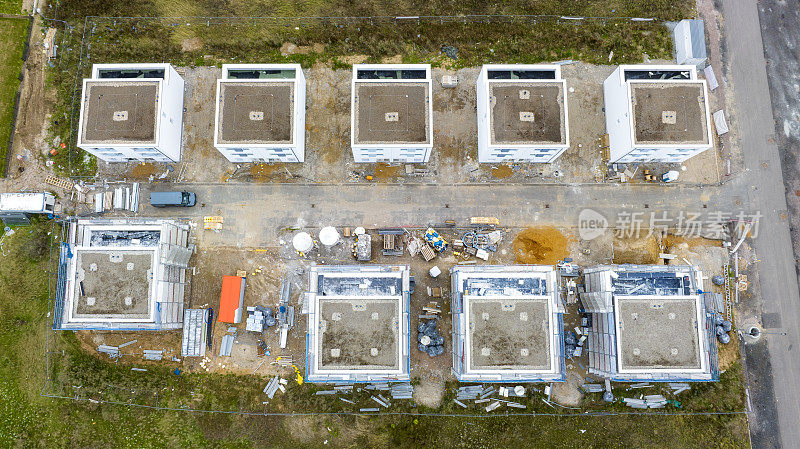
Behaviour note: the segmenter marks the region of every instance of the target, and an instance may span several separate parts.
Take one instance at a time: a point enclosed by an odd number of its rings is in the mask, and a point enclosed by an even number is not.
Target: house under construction
[[[349,382],[408,381],[410,377],[409,309],[410,305],[410,267],[406,265],[392,266],[365,265],[361,266],[317,266],[309,269],[309,288],[305,298],[308,310],[306,377],[309,382]]]
[[[702,293],[702,272],[690,266],[638,265],[605,265],[584,269],[586,292],[581,294],[581,300],[586,312],[591,313],[591,324],[587,346],[589,361],[588,372],[623,382],[658,381],[710,381],[718,379],[717,357],[715,341],[715,327],[711,309],[707,310]]]
[[[513,265],[505,266],[456,266],[451,269],[451,309],[453,317],[453,370],[458,379],[465,382],[542,382],[563,381],[565,377],[563,333],[563,306],[558,297],[556,270],[551,266]]]
[[[54,321],[54,329],[143,330],[164,330],[181,328],[184,315],[184,303],[185,287],[188,282],[186,270],[194,247],[189,244],[189,225],[175,220],[138,219],[80,219],[69,223],[67,243],[62,244],[59,265]]]

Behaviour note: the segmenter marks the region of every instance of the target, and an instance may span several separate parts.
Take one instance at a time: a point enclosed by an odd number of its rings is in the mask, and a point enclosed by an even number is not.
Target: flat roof
[[[557,143],[566,143],[564,96],[564,84],[560,82],[489,82],[491,144]]]
[[[82,143],[151,143],[155,145],[159,95],[159,80],[140,80],[135,81],[127,80],[91,80],[85,82],[83,113],[83,126],[81,138]]]
[[[455,267],[451,270],[453,290],[457,293],[454,305],[455,315],[454,365],[460,377],[515,380],[534,379],[541,380],[561,376],[560,351],[561,320],[557,306],[556,275],[552,266],[514,266],[489,266]]]
[[[546,370],[551,368],[550,346],[551,342],[550,327],[551,315],[548,305],[549,299],[514,298],[492,299],[476,297],[465,297],[465,310],[469,310],[469,370],[494,369],[509,369]]]
[[[698,320],[698,297],[617,296],[615,308],[618,332],[619,370],[671,370],[702,369],[700,341],[700,324]]]
[[[292,143],[294,121],[294,81],[278,82],[256,81],[221,81],[218,116],[218,143],[226,144],[247,143],[259,144]]]
[[[376,265],[313,266],[309,269],[308,314],[307,379],[312,382],[346,382],[408,379],[410,367],[409,362],[409,322],[408,309],[410,281],[410,270],[408,266]]]
[[[11,212],[9,211],[28,212],[33,212],[44,211],[48,197],[52,197],[52,195],[48,193],[0,193],[0,211]]]
[[[395,144],[412,143],[429,144],[430,126],[429,107],[430,97],[430,84],[427,80],[416,82],[407,81],[397,82],[380,82],[355,80],[354,85],[354,143],[359,144],[367,144],[386,143]]]
[[[107,319],[118,318],[146,320],[150,317],[152,273],[156,248],[140,250],[123,250],[119,248],[91,249],[76,248],[74,252],[76,259],[76,281],[73,286],[75,290],[72,305],[72,317],[83,319]]]
[[[400,369],[399,345],[399,297],[395,299],[319,299],[319,366],[323,369]]]
[[[240,308],[243,294],[243,284],[247,284],[245,278],[238,276],[233,276],[225,275],[222,280],[222,284],[220,298],[220,304],[217,316],[217,322],[236,323],[237,311],[241,314]]]
[[[634,139],[637,144],[668,144],[672,143],[685,144],[709,144],[708,123],[704,83],[696,81],[664,82],[646,81],[642,82],[630,82]]]

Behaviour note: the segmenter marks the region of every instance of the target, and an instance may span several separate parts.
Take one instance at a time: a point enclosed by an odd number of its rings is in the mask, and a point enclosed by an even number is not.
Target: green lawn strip
[[[29,21],[25,19],[0,18],[0,175],[4,173],[10,135],[13,131],[12,126],[15,109],[16,94],[19,84],[20,71],[23,63],[22,58],[28,31]],[[5,5],[0,2],[0,6]]]

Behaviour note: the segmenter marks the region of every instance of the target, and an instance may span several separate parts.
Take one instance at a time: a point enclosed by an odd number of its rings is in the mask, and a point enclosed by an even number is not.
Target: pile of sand
[[[515,262],[523,264],[539,264],[552,265],[563,259],[569,255],[568,247],[569,239],[556,228],[549,226],[544,227],[528,228],[519,233],[513,242],[513,248],[515,256]]]

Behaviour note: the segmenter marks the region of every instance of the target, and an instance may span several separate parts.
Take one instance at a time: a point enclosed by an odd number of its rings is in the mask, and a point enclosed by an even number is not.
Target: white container
[[[292,243],[295,250],[301,253],[305,253],[309,251],[313,248],[313,240],[311,236],[306,232],[298,232],[293,238]]]
[[[437,267],[439,266],[433,266],[429,271],[430,276],[434,278],[438,277],[441,273],[441,270]]]
[[[332,246],[339,242],[340,236],[339,232],[333,226],[329,226],[321,229],[319,235],[320,242],[324,245],[328,247]]]

